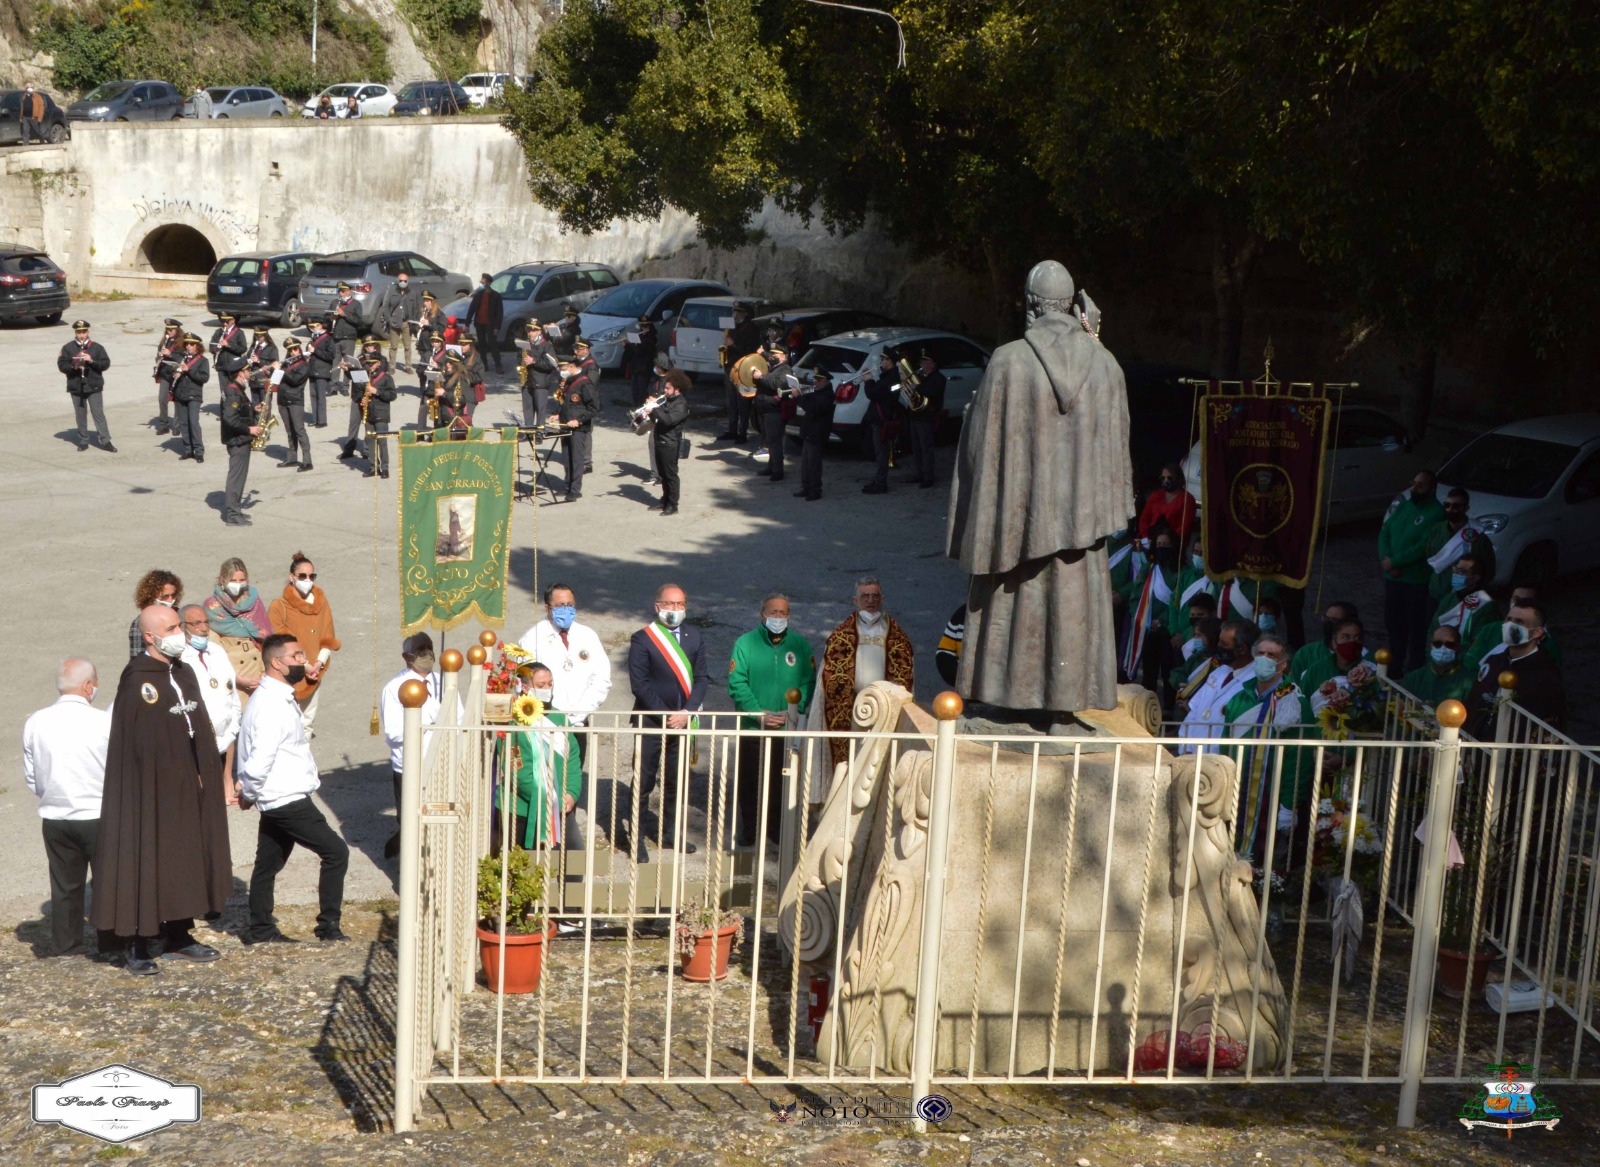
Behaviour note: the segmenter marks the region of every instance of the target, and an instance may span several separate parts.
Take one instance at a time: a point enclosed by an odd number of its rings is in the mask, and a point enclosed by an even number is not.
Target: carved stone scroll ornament
[[[1171,763],[1173,899],[1190,892],[1188,927],[1183,942],[1183,966],[1179,989],[1178,1028],[1180,1049],[1188,1050],[1188,1068],[1201,1069],[1211,1059],[1218,1070],[1242,1069],[1247,1061],[1259,1072],[1276,1072],[1283,1065],[1288,1004],[1271,955],[1264,945],[1256,961],[1260,920],[1249,863],[1235,856],[1232,839],[1237,803],[1237,768],[1232,758],[1207,754],[1197,769],[1196,756],[1181,756]],[[1193,855],[1188,856],[1190,812],[1196,816]],[[1160,1042],[1164,1069],[1165,1034],[1152,1035],[1151,1042]]]

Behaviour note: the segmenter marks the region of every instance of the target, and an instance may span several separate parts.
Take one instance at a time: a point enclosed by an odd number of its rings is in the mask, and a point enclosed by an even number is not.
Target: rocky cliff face
[[[478,64],[484,68],[524,75],[528,72],[543,21],[559,12],[559,4],[554,0],[483,0],[482,7],[484,34],[477,51]]]

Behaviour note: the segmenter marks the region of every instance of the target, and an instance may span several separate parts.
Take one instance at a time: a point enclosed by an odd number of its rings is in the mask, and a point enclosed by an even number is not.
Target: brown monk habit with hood
[[[222,774],[213,731],[194,673],[186,664],[161,661],[147,653],[131,659],[121,675],[112,712],[98,844],[94,858],[95,892],[91,916],[94,927],[126,937],[161,935],[163,921],[181,921],[223,910],[233,883]]]

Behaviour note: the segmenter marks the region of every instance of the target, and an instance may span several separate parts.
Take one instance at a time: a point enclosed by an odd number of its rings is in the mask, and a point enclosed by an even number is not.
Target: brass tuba
[[[758,353],[752,353],[738,359],[730,371],[730,375],[742,397],[753,398],[756,394],[755,382],[757,378],[766,374],[770,368],[768,361]]]
[[[899,397],[901,405],[909,412],[920,412],[928,406],[928,399],[918,391],[922,379],[912,368],[908,360],[902,357],[897,364],[900,377],[900,388]]]

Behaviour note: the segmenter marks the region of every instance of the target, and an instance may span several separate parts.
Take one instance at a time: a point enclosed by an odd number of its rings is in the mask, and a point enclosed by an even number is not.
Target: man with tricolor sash
[[[655,620],[632,635],[627,658],[636,722],[640,728],[637,770],[633,794],[640,800],[637,813],[640,837],[633,836],[633,806],[630,798],[619,799],[617,834],[612,841],[621,849],[642,857],[644,839],[658,839],[662,846],[672,847],[677,834],[677,793],[680,781],[686,786],[691,753],[684,749],[686,733],[660,733],[693,729],[693,714],[703,707],[707,685],[703,637],[697,628],[685,625],[686,595],[680,585],[664,584],[655,595]],[[662,789],[662,812],[659,819],[648,803],[658,784]],[[698,850],[686,837],[682,844],[686,854]]]
[[[1502,611],[1487,591],[1482,588],[1485,573],[1481,559],[1476,554],[1468,553],[1458,557],[1451,570],[1448,583],[1449,590],[1441,598],[1429,629],[1430,635],[1441,626],[1455,627],[1459,635],[1459,649],[1468,668],[1475,671],[1478,663],[1486,653],[1501,642]]]
[[[1279,825],[1280,809],[1292,812],[1298,803],[1304,778],[1309,778],[1310,767],[1303,764],[1302,750],[1275,748],[1272,741],[1301,738],[1305,711],[1304,697],[1287,675],[1291,656],[1286,645],[1278,636],[1262,634],[1253,645],[1249,676],[1223,707],[1221,717],[1226,724],[1226,737],[1248,739],[1252,743],[1237,750],[1240,801],[1236,827],[1236,853],[1259,864],[1264,859],[1267,839]],[[1275,778],[1279,784],[1278,798],[1274,802],[1271,789]]]

